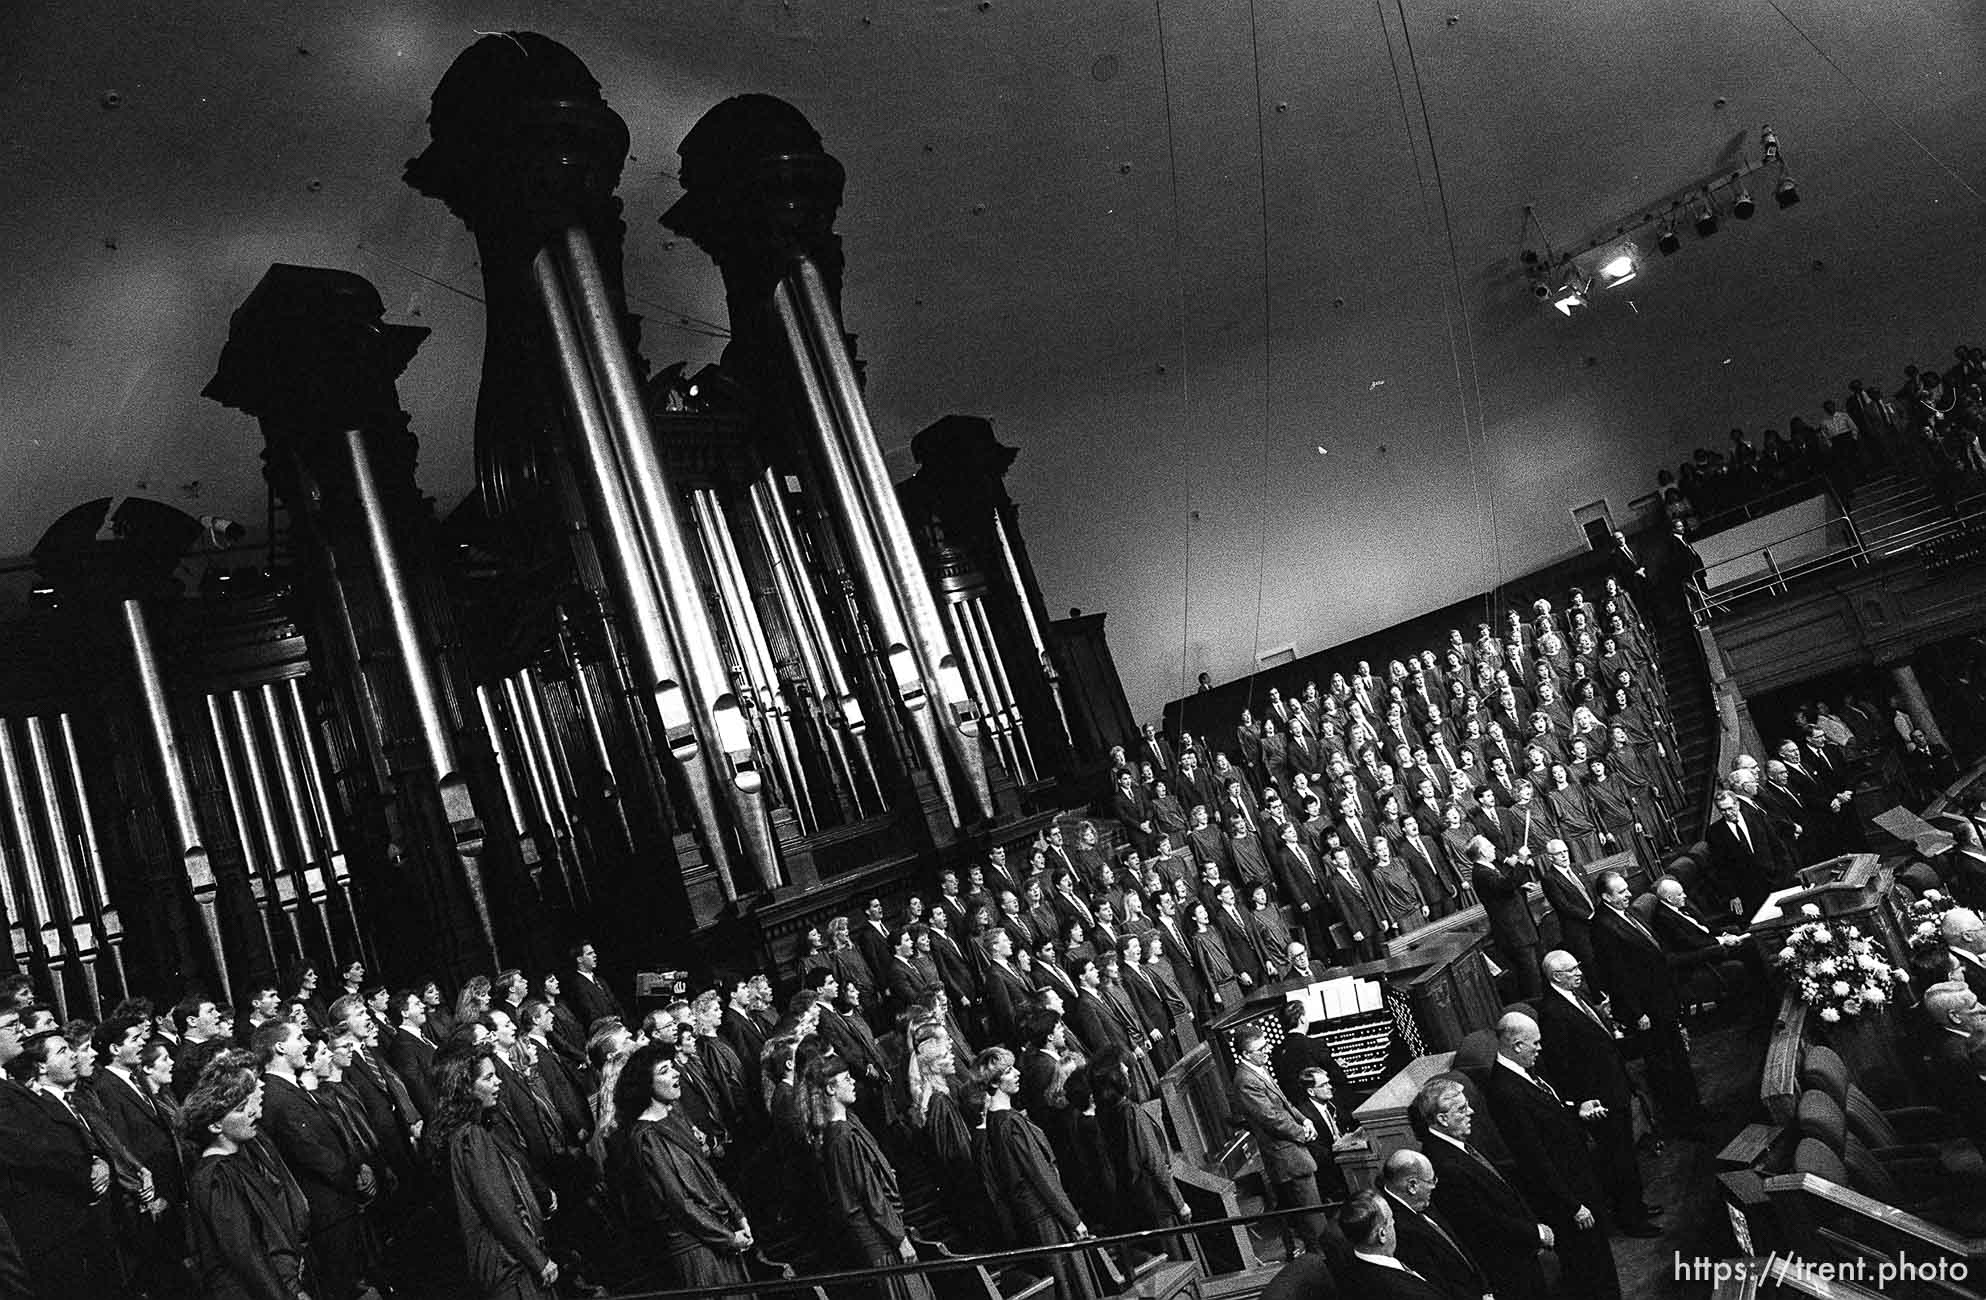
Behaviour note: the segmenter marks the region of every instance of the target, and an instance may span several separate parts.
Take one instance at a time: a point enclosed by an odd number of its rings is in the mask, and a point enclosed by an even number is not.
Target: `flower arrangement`
[[[1955,906],[1955,900],[1937,890],[1926,890],[1923,895],[1909,902],[1904,911],[1903,920],[1906,942],[1913,957],[1927,956],[1943,949],[1942,922],[1944,914]]]
[[[1805,920],[1791,931],[1777,957],[1780,965],[1798,984],[1801,998],[1808,1006],[1816,1008],[1822,1021],[1836,1023],[1887,1003],[1892,986],[1907,981],[1907,973],[1893,966],[1868,937],[1863,936],[1857,926],[1832,926],[1822,919],[1819,907],[1809,903],[1801,909]]]

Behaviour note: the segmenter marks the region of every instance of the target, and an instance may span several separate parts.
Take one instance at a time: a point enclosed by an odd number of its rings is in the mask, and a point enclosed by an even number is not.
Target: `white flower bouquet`
[[[1809,903],[1801,910],[1807,919],[1790,931],[1776,959],[1789,978],[1795,981],[1803,1001],[1817,1010],[1822,1021],[1836,1023],[1887,1003],[1892,987],[1907,980],[1907,973],[1895,967],[1871,939],[1854,926],[1830,926],[1820,920],[1819,908]]]

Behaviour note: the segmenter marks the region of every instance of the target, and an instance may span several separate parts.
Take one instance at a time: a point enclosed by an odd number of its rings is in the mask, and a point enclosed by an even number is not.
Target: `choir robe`
[[[1610,772],[1606,780],[1587,779],[1586,790],[1600,832],[1612,836],[1622,847],[1630,843],[1634,823],[1642,818],[1635,805],[1633,792],[1624,781],[1619,780]]]
[[[1162,1037],[1149,1048],[1155,1070],[1161,1074],[1179,1060],[1180,1049],[1174,1034],[1176,1019],[1182,1015],[1190,1016],[1190,1010],[1176,992],[1163,985],[1147,965],[1124,967],[1121,978],[1121,986],[1131,999],[1143,1024],[1159,1031]]]
[[[489,1300],[544,1300],[553,1294],[540,1280],[548,1257],[544,1245],[546,1190],[533,1180],[522,1157],[501,1130],[477,1119],[456,1127],[442,1143],[470,1277]]]
[[[896,1173],[860,1119],[851,1113],[846,1119],[825,1124],[818,1153],[829,1203],[842,1228],[842,1236],[852,1264],[872,1266],[901,1264],[900,1245],[907,1237]],[[883,1291],[897,1300],[929,1300],[929,1283],[920,1276],[907,1274],[883,1279]]]
[[[1600,828],[1595,812],[1584,787],[1574,784],[1567,787],[1542,790],[1540,795],[1550,810],[1560,838],[1564,839],[1571,850],[1575,864],[1584,865],[1601,856]]]
[[[1223,1013],[1239,1009],[1243,1002],[1243,996],[1231,958],[1218,930],[1211,926],[1190,936],[1188,941],[1195,970],[1206,992],[1207,1004],[1198,1010],[1209,1019]]]
[[[943,1086],[934,1087],[924,1106],[921,1123],[912,1128],[908,1149],[917,1174],[932,1186],[953,1227],[972,1243],[983,1242],[991,1208],[986,1204],[973,1150],[972,1135],[952,1094]]]
[[[290,1300],[302,1289],[305,1256],[310,1234],[311,1207],[296,1178],[265,1138],[251,1140],[233,1155],[202,1155],[188,1175],[186,1187],[189,1234],[198,1294],[207,1300]],[[310,1293],[320,1294],[314,1281]]]
[[[637,1119],[627,1138],[632,1168],[623,1180],[634,1240],[647,1248],[666,1267],[673,1285],[681,1288],[713,1287],[747,1280],[743,1260],[731,1242],[744,1216],[738,1202],[716,1174],[680,1110],[659,1119]]]
[[[1005,1211],[1017,1241],[1023,1245],[1055,1245],[1070,1241],[1082,1221],[1065,1190],[1055,1158],[1043,1131],[1026,1115],[1009,1107],[990,1111],[978,1142],[981,1170],[991,1202]],[[1079,1300],[1092,1294],[1084,1262],[1071,1255],[1056,1255],[1048,1260],[1064,1300]]]
[[[1104,1221],[1107,1232],[1131,1232],[1170,1226],[1178,1222],[1176,1208],[1181,1201],[1170,1172],[1171,1152],[1158,1122],[1143,1107],[1127,1096],[1111,1106],[1097,1106],[1097,1119],[1117,1194],[1113,1213]]]
[[[1209,862],[1224,864],[1227,858],[1226,835],[1219,827],[1210,822],[1207,826],[1186,831],[1185,842],[1196,866]]]
[[[1068,1023],[1086,1056],[1093,1059],[1107,1048],[1116,1046],[1123,1054],[1127,1063],[1133,1095],[1140,1102],[1157,1096],[1157,1078],[1143,1049],[1144,1039],[1141,1026],[1133,1020],[1127,1024],[1128,998],[1124,1007],[1114,1004],[1107,994],[1093,993],[1085,987],[1068,1009]]]

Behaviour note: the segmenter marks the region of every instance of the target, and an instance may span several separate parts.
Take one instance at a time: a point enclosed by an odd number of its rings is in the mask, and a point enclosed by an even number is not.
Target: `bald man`
[[[1419,1151],[1404,1147],[1388,1156],[1381,1168],[1379,1188],[1393,1214],[1396,1258],[1446,1294],[1471,1300],[1489,1295],[1491,1288],[1478,1264],[1462,1243],[1456,1229],[1431,1203],[1438,1180],[1430,1160]]]
[[[1498,1128],[1512,1154],[1517,1183],[1529,1204],[1553,1230],[1567,1291],[1575,1296],[1614,1300],[1621,1295],[1619,1279],[1607,1238],[1605,1194],[1586,1142],[1585,1125],[1605,1116],[1606,1108],[1598,1099],[1563,1097],[1537,1070],[1543,1040],[1536,1020],[1514,1011],[1503,1016],[1497,1024],[1498,1057],[1482,1089]]]
[[[1986,1001],[1986,927],[1978,913],[1969,908],[1953,908],[1945,913],[1941,922],[1941,937],[1957,961],[1966,985],[1982,999]]]
[[[1547,989],[1536,1005],[1543,1039],[1539,1062],[1544,1077],[1569,1100],[1593,1099],[1601,1103],[1597,1114],[1583,1123],[1593,1141],[1595,1168],[1607,1193],[1611,1220],[1617,1231],[1633,1236],[1652,1237],[1659,1233],[1647,1220],[1661,1208],[1644,1202],[1644,1187],[1635,1152],[1631,1105],[1632,1088],[1617,1029],[1604,1005],[1593,1004],[1586,995],[1584,970],[1577,956],[1559,948],[1546,954],[1541,963]]]

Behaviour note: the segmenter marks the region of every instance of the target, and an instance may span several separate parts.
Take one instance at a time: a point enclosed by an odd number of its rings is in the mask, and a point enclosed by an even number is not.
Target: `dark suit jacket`
[[[961,1010],[978,1006],[981,1000],[981,986],[978,973],[970,953],[948,933],[942,936],[934,932],[931,941],[931,953],[942,983],[954,1007]]]
[[[1422,1275],[1441,1292],[1458,1300],[1478,1300],[1492,1289],[1455,1228],[1433,1203],[1425,1212],[1416,1211],[1390,1192],[1382,1192],[1392,1209],[1397,1235],[1395,1257]]]
[[[1329,870],[1326,880],[1334,910],[1347,928],[1347,937],[1362,934],[1370,941],[1378,937],[1378,923],[1371,883],[1362,877],[1361,869],[1355,864],[1350,869],[1357,886],[1347,879],[1344,872],[1335,866]]]
[[[1316,1173],[1317,1166],[1303,1133],[1303,1119],[1272,1079],[1244,1063],[1237,1067],[1234,1076],[1234,1087],[1240,1110],[1256,1139],[1263,1162],[1264,1176],[1273,1182],[1285,1182]]]
[[[1524,887],[1530,880],[1531,868],[1521,864],[1505,868],[1500,861],[1473,866],[1472,884],[1485,909],[1492,938],[1499,946],[1512,950],[1535,947],[1540,941]]]
[[[998,1041],[1012,1047],[1018,1047],[1018,1030],[1020,1019],[1029,1008],[1032,990],[1018,970],[989,962],[985,986],[990,1028]]]
[[[1614,1014],[1624,1027],[1634,1026],[1642,1015],[1648,1015],[1656,1019],[1672,1019],[1679,1013],[1679,998],[1675,981],[1659,939],[1648,938],[1611,908],[1602,907],[1596,917],[1594,932],[1595,975],[1600,986],[1610,995]]]
[[[1548,987],[1536,1002],[1542,1042],[1539,1064],[1542,1073],[1568,1101],[1598,1100],[1614,1115],[1628,1115],[1631,1087],[1626,1067],[1612,1033],[1576,1008],[1557,989]]]
[[[358,1161],[349,1150],[334,1119],[310,1094],[295,1084],[270,1074],[264,1076],[262,1129],[299,1184],[310,1206],[313,1232],[358,1216],[363,1205],[357,1187]]]
[[[1483,1088],[1500,1132],[1513,1157],[1515,1180],[1527,1199],[1557,1231],[1571,1231],[1576,1210],[1582,1205],[1604,1219],[1605,1199],[1587,1147],[1586,1137],[1571,1099],[1556,1100],[1499,1062],[1491,1070]]]
[[[1198,1007],[1206,1000],[1206,990],[1194,965],[1183,923],[1179,926],[1180,934],[1177,939],[1166,925],[1155,920],[1151,936],[1159,942],[1172,969],[1181,993],[1190,1007]]]
[[[45,1257],[80,1250],[98,1228],[92,1208],[97,1200],[90,1183],[91,1159],[105,1155],[86,1125],[54,1102],[9,1079],[0,1079],[0,1156],[0,1217],[12,1230],[30,1276],[44,1271],[36,1263]]]
[[[176,1205],[182,1202],[185,1172],[179,1144],[170,1112],[164,1107],[149,1105],[138,1089],[146,1087],[141,1079],[128,1084],[105,1067],[97,1071],[91,1082],[111,1129],[138,1161],[151,1171],[156,1191]]]
[[[1515,1297],[1539,1300],[1546,1294],[1540,1263],[1539,1219],[1517,1187],[1500,1173],[1488,1168],[1439,1137],[1428,1137],[1421,1145],[1438,1178],[1433,1201],[1481,1269],[1499,1300]]]
[[[584,1031],[590,1035],[593,1025],[600,1019],[611,1017],[626,1021],[626,1014],[615,994],[601,984],[597,984],[575,970],[561,985],[563,999],[570,1003]]]
[[[1663,947],[1672,968],[1682,970],[1723,960],[1728,952],[1735,961],[1735,950],[1728,950],[1716,940],[1718,933],[1692,905],[1687,905],[1685,915],[1659,901],[1652,911],[1652,929]]]
[[[1256,987],[1264,983],[1265,973],[1261,956],[1246,921],[1246,913],[1242,912],[1239,920],[1229,916],[1225,909],[1210,903],[1209,909],[1215,930],[1221,937],[1237,974],[1246,973]]]
[[[1576,885],[1554,867],[1539,866],[1538,876],[1545,895],[1559,921],[1562,946],[1586,964],[1591,964],[1593,957],[1591,930],[1597,904],[1582,876]],[[1578,867],[1573,866],[1574,875],[1580,875]]]
[[[1397,1268],[1389,1268],[1354,1257],[1348,1264],[1336,1271],[1344,1294],[1367,1300],[1465,1300],[1462,1296],[1437,1286],[1430,1281]]]
[[[384,1044],[385,1055],[403,1082],[416,1108],[424,1118],[433,1116],[435,1102],[432,1083],[432,1071],[437,1048],[433,1043],[426,1041],[403,1027],[393,1031]]]

